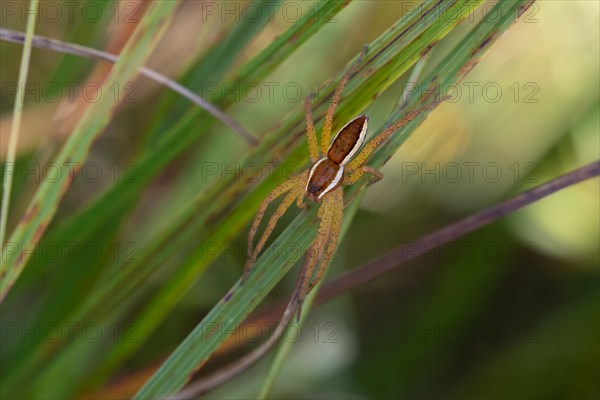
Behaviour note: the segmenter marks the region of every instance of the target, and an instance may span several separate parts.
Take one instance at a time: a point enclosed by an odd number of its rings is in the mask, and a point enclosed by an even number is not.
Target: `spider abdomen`
[[[327,158],[339,165],[345,165],[356,153],[363,144],[368,124],[368,117],[361,115],[348,122],[338,133],[332,142],[327,153]]]
[[[328,158],[322,158],[314,164],[309,173],[306,188],[308,196],[313,200],[318,202],[326,194],[337,188],[342,182],[344,167],[334,162]]]

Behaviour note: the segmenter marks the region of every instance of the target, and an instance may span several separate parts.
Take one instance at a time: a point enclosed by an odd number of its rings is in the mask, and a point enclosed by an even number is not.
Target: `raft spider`
[[[341,94],[348,80],[362,62],[367,50],[366,45],[357,61],[348,69],[339,82],[325,117],[321,134],[320,152],[311,111],[312,94],[305,99],[306,128],[311,168],[287,180],[274,189],[262,202],[249,231],[247,258],[242,281],[246,279],[252,267],[279,219],[295,202],[299,208],[305,208],[303,201],[305,196],[319,205],[318,213],[319,225],[316,237],[306,253],[298,302],[300,306],[305,297],[320,280],[337,247],[343,216],[344,201],[342,185],[351,185],[367,174],[372,175],[371,184],[384,177],[380,172],[365,163],[376,148],[389,138],[391,134],[403,125],[413,120],[423,111],[431,106],[411,112],[385,129],[366,144],[362,151],[358,152],[364,142],[368,123],[368,116],[359,115],[346,124],[329,145],[334,112],[340,100]],[[266,209],[270,203],[285,194],[285,196],[270,219],[256,246],[253,248],[253,240]],[[315,276],[314,269],[320,263]]]

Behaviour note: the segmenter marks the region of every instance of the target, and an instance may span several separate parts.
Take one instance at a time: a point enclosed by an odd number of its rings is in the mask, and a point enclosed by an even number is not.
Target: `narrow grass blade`
[[[16,151],[22,116],[22,112],[25,99],[24,95],[31,53],[32,43],[35,24],[39,3],[35,0],[30,0],[28,15],[26,25],[26,31],[17,84],[17,89],[13,112],[13,116],[6,159],[6,167],[4,173],[2,201],[0,215],[0,249],[4,246],[5,237],[13,178],[13,174],[10,169],[15,165]]]

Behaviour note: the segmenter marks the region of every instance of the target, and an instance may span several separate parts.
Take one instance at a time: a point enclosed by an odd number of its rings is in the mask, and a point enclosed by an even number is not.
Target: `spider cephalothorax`
[[[421,111],[411,112],[370,140],[360,152],[359,151],[365,139],[368,123],[368,117],[362,115],[354,118],[340,130],[330,145],[330,138],[334,112],[339,101],[344,87],[352,74],[361,63],[366,51],[366,47],[358,60],[343,76],[333,96],[333,100],[326,113],[321,134],[321,152],[319,147],[312,117],[311,104],[312,96],[307,97],[305,103],[308,145],[312,167],[284,182],[272,191],[262,202],[250,229],[248,243],[247,261],[244,272],[244,278],[248,274],[279,219],[294,202],[301,208],[304,208],[303,199],[307,197],[319,204],[318,214],[319,224],[316,237],[306,253],[302,286],[299,297],[300,305],[306,295],[318,282],[336,249],[342,222],[344,203],[342,185],[353,184],[366,174],[371,174],[373,183],[384,176],[372,167],[364,165],[374,150],[401,126],[414,119]],[[270,219],[257,245],[253,248],[253,240],[267,207],[272,201],[285,194],[285,196]],[[315,276],[314,268],[320,263]]]
[[[367,129],[368,121],[368,117],[364,116],[359,116],[354,119],[344,126],[336,136],[327,151],[326,156],[315,162],[309,172],[306,187],[307,197],[316,202],[320,202],[323,197],[339,187],[343,183],[344,170],[344,166],[355,154],[362,145]]]

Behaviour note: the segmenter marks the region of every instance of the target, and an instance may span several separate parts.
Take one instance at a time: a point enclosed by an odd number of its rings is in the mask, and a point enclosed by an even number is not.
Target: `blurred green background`
[[[482,398],[589,399],[600,397],[600,317],[599,266],[600,216],[598,179],[592,179],[557,193],[498,222],[421,257],[384,277],[313,309],[272,393],[273,398]],[[599,158],[600,5],[589,1],[538,1],[494,46],[457,89],[453,99],[439,106],[383,168],[384,180],[370,187],[328,273],[329,278],[360,266],[383,253],[531,187]],[[253,89],[249,86],[246,99],[235,97],[227,112],[259,138],[279,125],[286,114],[301,107],[304,96],[339,74],[365,43],[372,41],[418,2],[353,1]],[[143,346],[102,376],[93,366],[102,365],[108,340],[100,340],[98,351],[81,351],[90,371],[70,396],[128,398],[240,276],[247,233],[245,229],[172,309]],[[205,190],[248,151],[248,144],[217,122],[154,178],[123,218],[114,220],[118,249],[136,255],[154,233],[167,229],[178,209]],[[120,106],[106,131],[94,145],[87,161],[99,166],[103,176],[96,181],[77,180],[64,198],[54,223],[70,217],[113,184],[116,174],[128,173],[133,155],[151,146],[190,104],[142,77],[132,85],[131,102]],[[102,72],[95,61],[33,49],[18,160],[22,168],[51,160],[65,139],[82,104],[66,101],[65,82],[97,82]],[[27,269],[2,307],[2,373],[35,352],[38,344],[47,342],[53,315],[44,308],[50,302],[84,300],[89,283],[59,273],[62,264],[40,267]],[[202,58],[216,47],[250,3],[189,1],[183,4],[147,65],[183,83],[193,81],[194,68],[211,69]],[[113,22],[110,2],[100,6],[106,16],[93,21],[79,13],[51,20],[48,7],[36,27],[36,34],[108,50],[121,48],[132,26]],[[313,1],[289,1],[274,10],[272,19],[230,59],[232,72],[292,25]],[[5,157],[21,49],[19,45],[0,43],[2,153]],[[182,260],[184,256],[167,259],[165,268],[145,282],[135,306],[111,321],[115,334],[136,339],[136,317]],[[259,391],[270,358],[211,394],[209,398],[247,398]],[[383,124],[405,86],[402,79],[373,101],[367,110],[372,128]],[[13,230],[37,184],[34,173],[15,181],[8,230]],[[486,2],[435,47],[427,69],[470,30],[491,2]],[[4,4],[3,27],[24,31],[23,12],[13,13]],[[267,298],[269,305],[287,297],[294,283],[295,272]],[[201,95],[209,95],[229,71],[210,71],[212,79],[199,86]],[[52,381],[62,374],[50,372],[36,383],[36,394],[54,393]],[[70,279],[75,295],[62,298],[50,289],[59,279]],[[214,369],[250,349],[246,347],[218,355],[206,368]],[[93,279],[118,270],[106,259]],[[125,13],[143,8],[138,2],[124,2],[116,7]],[[298,214],[294,211],[280,222],[283,227]],[[55,366],[64,372],[68,357]],[[184,249],[196,249],[199,243],[185,243]],[[217,12],[208,13],[207,4],[215,5]],[[63,91],[53,97],[56,82]]]

